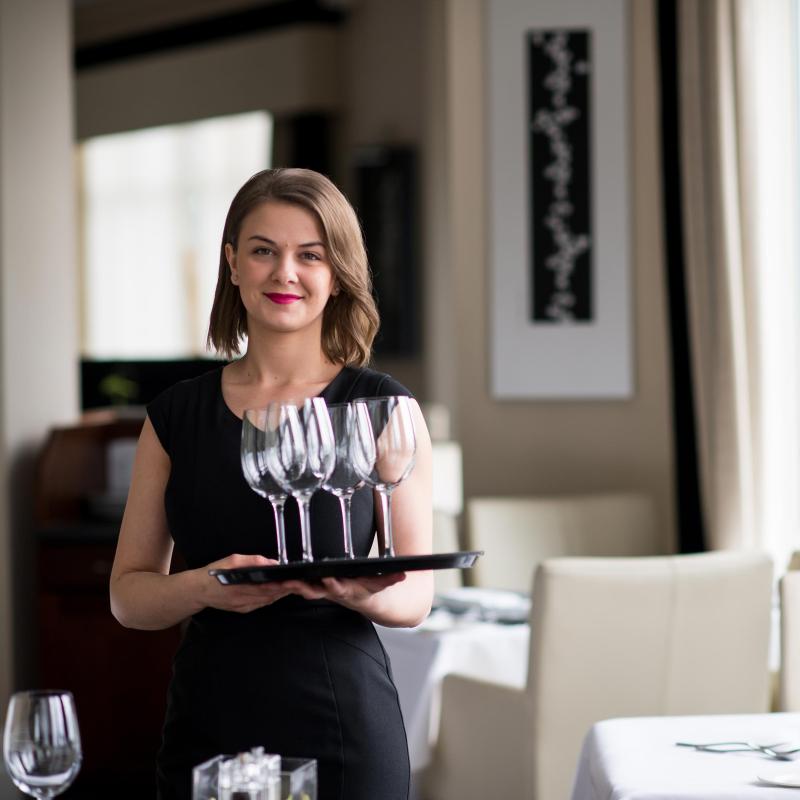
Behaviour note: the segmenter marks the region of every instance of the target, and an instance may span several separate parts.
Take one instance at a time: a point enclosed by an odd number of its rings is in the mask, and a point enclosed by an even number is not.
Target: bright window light
[[[759,152],[758,171],[748,185],[755,194],[752,247],[758,269],[759,326],[761,402],[760,414],[762,443],[761,470],[764,545],[774,558],[780,575],[797,546],[797,533],[800,528],[800,505],[797,488],[800,481],[800,372],[800,321],[797,220],[798,206],[797,163],[797,121],[794,115],[800,106],[795,95],[800,84],[795,73],[797,40],[787,22],[792,4],[757,3],[758,22],[749,33],[759,54],[755,62],[753,79],[758,87],[754,105],[755,146]]]
[[[222,230],[227,210],[236,190],[254,173],[269,166],[272,147],[272,117],[263,111],[86,139],[79,147],[81,207],[82,356],[100,359],[183,358],[207,355],[205,340],[218,269]]]

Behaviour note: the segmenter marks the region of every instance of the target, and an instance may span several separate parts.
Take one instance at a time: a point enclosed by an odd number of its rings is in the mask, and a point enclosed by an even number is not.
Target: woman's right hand
[[[214,562],[196,571],[201,584],[202,601],[205,606],[238,613],[248,613],[259,608],[269,605],[291,593],[280,583],[244,584],[223,585],[207,572],[212,569],[226,569],[275,565],[278,561],[259,555],[251,555],[233,554],[225,558]]]

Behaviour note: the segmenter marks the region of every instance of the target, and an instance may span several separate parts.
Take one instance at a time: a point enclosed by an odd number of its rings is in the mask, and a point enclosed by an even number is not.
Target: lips
[[[266,293],[266,297],[276,304],[290,304],[301,299],[301,297],[293,294],[283,293]]]

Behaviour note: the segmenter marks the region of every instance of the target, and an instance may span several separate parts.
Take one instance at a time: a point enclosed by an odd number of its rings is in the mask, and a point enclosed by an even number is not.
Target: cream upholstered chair
[[[472,497],[465,504],[468,549],[483,550],[484,554],[473,567],[469,580],[477,586],[514,590],[526,592],[530,590],[532,575],[537,564],[548,558],[567,556],[632,556],[665,554],[667,550],[658,526],[652,498],[645,494],[634,492],[529,497]]]
[[[537,568],[531,613],[531,643],[527,687],[511,688],[449,674],[443,681],[440,729],[423,796],[432,800],[483,800],[488,797],[511,797],[529,800],[559,800],[568,797],[583,737],[593,723],[606,718],[646,715],[765,712],[769,703],[768,648],[773,565],[767,556],[754,553],[717,552],[704,554],[638,558],[564,558],[545,561]]]

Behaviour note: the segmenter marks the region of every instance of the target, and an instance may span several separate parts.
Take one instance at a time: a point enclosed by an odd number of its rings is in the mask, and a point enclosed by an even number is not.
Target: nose
[[[297,281],[297,274],[293,255],[289,252],[284,252],[279,255],[276,261],[272,276],[273,281],[283,284],[286,283],[293,283]]]

